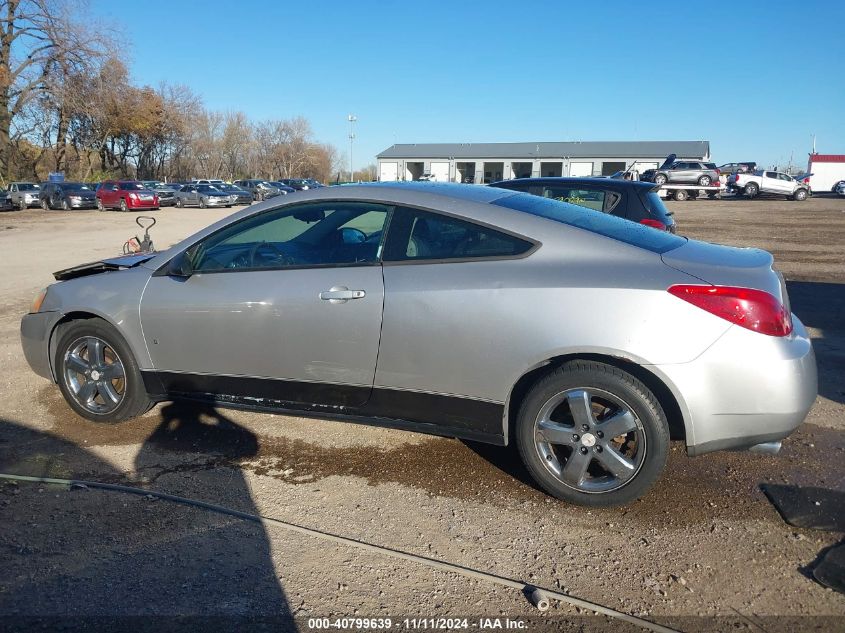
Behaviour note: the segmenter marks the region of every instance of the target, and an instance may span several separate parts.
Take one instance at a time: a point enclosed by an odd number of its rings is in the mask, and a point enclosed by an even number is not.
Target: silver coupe
[[[230,406],[342,419],[516,447],[532,476],[550,494],[574,503],[597,506],[627,503],[646,493],[665,465],[670,438],[684,441],[691,456],[722,449],[754,448],[771,452],[803,421],[818,392],[813,346],[803,325],[790,311],[783,279],[768,252],[703,243],[556,200],[501,189],[444,183],[385,183],[317,189],[268,200],[229,216],[163,252],[94,262],[55,273],[59,281],[41,292],[21,326],[24,353],[36,373],[57,383],[72,410],[91,420],[118,422],[138,416],[160,401],[186,398]]]

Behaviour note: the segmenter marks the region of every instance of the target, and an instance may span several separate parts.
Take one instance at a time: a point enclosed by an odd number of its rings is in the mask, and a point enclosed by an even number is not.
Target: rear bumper
[[[696,360],[683,364],[654,366],[673,387],[685,418],[688,454],[697,455],[719,450],[751,448],[756,445],[778,441],[788,436],[804,421],[817,396],[817,369],[812,345],[803,324],[794,316],[794,331],[787,337],[771,337],[734,326]]]

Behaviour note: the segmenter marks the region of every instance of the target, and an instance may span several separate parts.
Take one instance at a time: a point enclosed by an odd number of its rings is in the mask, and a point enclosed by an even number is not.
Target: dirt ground
[[[819,363],[820,395],[804,426],[786,441],[779,456],[723,452],[690,459],[676,442],[663,477],[647,497],[625,508],[590,510],[552,500],[533,487],[510,449],[337,422],[170,404],[158,406],[140,420],[115,426],[100,426],[73,415],[54,386],[31,373],[20,351],[18,324],[38,289],[52,282],[51,271],[119,252],[124,240],[138,233],[133,214],[28,210],[0,215],[0,249],[5,274],[0,279],[0,357],[3,361],[0,407],[0,472],[83,478],[137,485],[198,499],[548,587],[683,630],[845,630],[845,597],[816,584],[809,571],[820,554],[843,539],[844,534],[792,528],[785,523],[759,490],[763,483],[787,483],[845,489],[845,199],[819,197],[803,202],[757,200],[669,202],[683,235],[716,242],[769,249],[788,281],[793,310],[810,329]],[[480,617],[509,618],[533,630],[640,630],[558,602],[542,615],[518,592],[446,572],[165,501],[111,492],[42,485],[0,483],[0,621],[13,628],[28,629],[37,615],[45,628],[87,621],[102,629],[114,615],[156,628],[256,628],[309,630],[308,617],[392,617],[394,628],[406,618],[467,617],[469,628],[479,628]],[[152,234],[160,249],[229,213],[225,210],[164,209]],[[209,620],[184,620],[185,616],[215,616]],[[436,628],[408,623],[398,628]]]

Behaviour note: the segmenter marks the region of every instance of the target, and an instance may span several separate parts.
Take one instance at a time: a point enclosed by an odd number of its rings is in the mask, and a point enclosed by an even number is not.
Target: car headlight
[[[48,288],[44,286],[39,292],[33,301],[30,308],[30,313],[35,313],[39,312],[47,293]]]

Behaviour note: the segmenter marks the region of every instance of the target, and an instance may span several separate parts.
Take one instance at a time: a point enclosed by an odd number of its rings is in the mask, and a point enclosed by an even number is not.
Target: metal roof
[[[662,159],[672,153],[684,158],[703,158],[709,155],[709,141],[624,141],[584,142],[569,142],[470,143],[449,143],[395,144],[377,155],[378,159],[395,158],[442,158],[446,159],[473,158],[477,159],[492,158],[622,158],[651,158]]]

